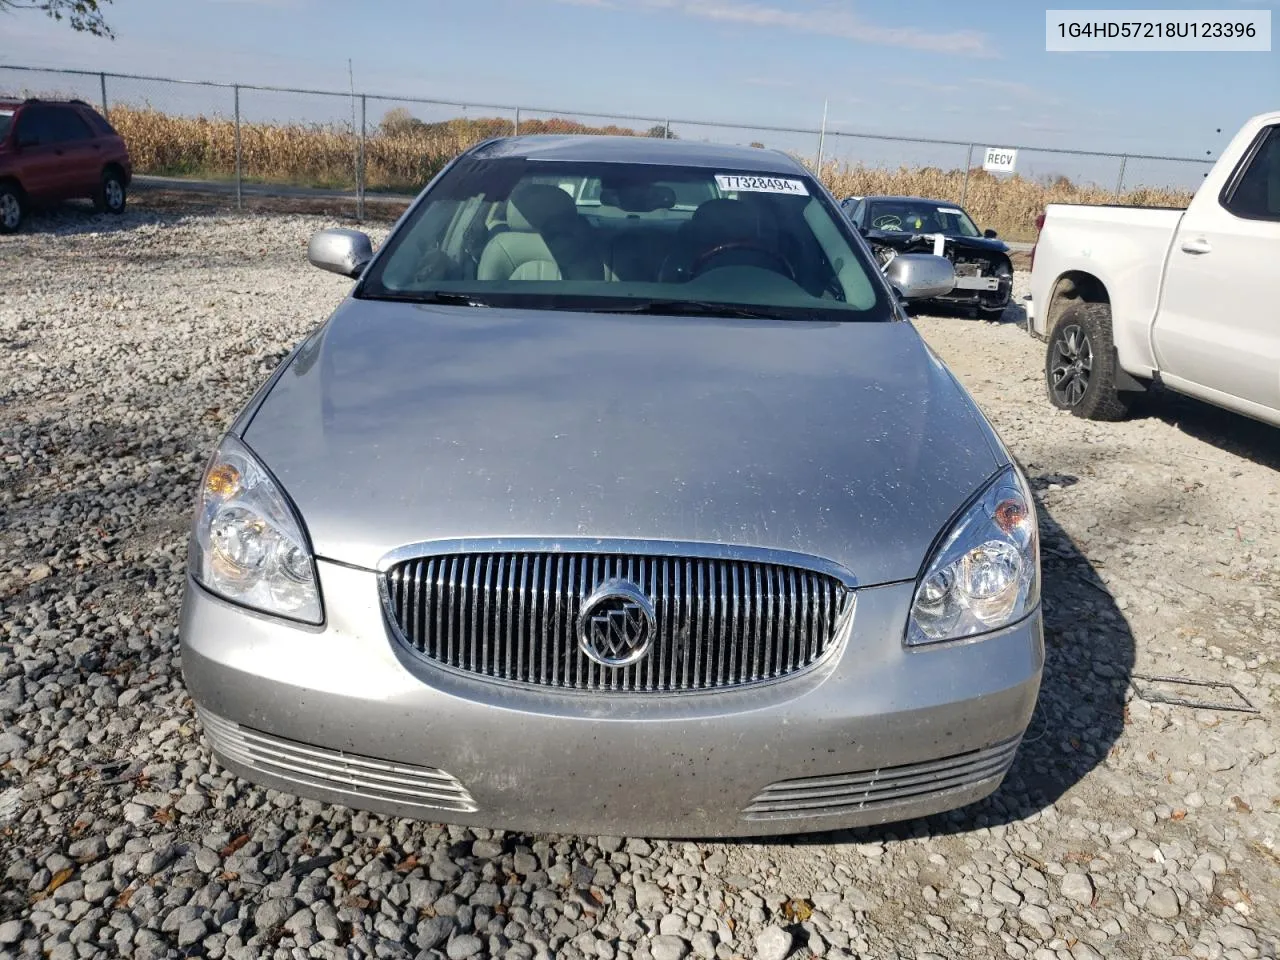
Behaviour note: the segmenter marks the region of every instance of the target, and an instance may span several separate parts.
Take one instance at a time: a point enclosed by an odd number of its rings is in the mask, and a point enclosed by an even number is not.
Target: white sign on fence
[[[1017,151],[1013,149],[994,147],[987,147],[985,153],[983,164],[983,169],[989,172],[1001,172],[1010,173],[1014,172],[1017,155]]]

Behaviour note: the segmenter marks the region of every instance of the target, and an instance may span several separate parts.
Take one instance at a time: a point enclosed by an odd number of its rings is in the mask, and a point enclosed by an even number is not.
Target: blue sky
[[[353,60],[356,89],[463,101],[536,104],[582,111],[817,127],[827,98],[830,129],[1012,144],[1194,156],[1216,155],[1244,118],[1280,106],[1280,46],[1269,53],[1073,54],[1044,52],[1044,5],[1013,1],[904,0],[896,4],[823,0],[132,0],[118,0],[108,10],[116,41],[80,37],[32,12],[0,15],[0,62],[346,90],[348,56]],[[887,147],[836,138],[828,140],[829,153],[886,152]],[[1212,3],[1129,3],[1122,7],[1205,9]],[[256,109],[281,112],[304,106],[261,96]],[[1279,3],[1238,0],[1222,8],[1276,9]],[[343,110],[343,103],[326,101],[306,110]],[[897,146],[914,160],[931,151]]]

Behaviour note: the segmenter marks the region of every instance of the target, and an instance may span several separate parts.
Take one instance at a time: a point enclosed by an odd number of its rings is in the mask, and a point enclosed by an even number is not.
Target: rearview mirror
[[[357,279],[373,256],[372,242],[364,232],[343,228],[330,228],[318,232],[311,238],[308,248],[308,259],[311,264],[324,270]]]
[[[953,290],[956,278],[952,262],[945,257],[928,254],[901,254],[893,258],[882,270],[893,287],[907,300],[929,299],[945,295]]]
[[[997,237],[997,231],[993,229],[989,228],[984,231],[984,237],[989,239],[993,239]]]

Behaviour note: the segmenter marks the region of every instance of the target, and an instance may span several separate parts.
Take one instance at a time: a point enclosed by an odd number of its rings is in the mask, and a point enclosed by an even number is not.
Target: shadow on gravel
[[[1165,390],[1157,390],[1141,398],[1135,406],[1133,415],[1156,417],[1191,437],[1262,466],[1280,471],[1280,428],[1244,416],[1201,401]],[[1221,465],[1230,466],[1224,459]]]
[[[120,216],[96,212],[88,201],[68,201],[58,205],[37,208],[30,211],[13,239],[34,235],[71,236],[89,234],[98,234],[128,231],[157,221],[162,217],[155,211],[135,209],[132,205]]]
[[[798,846],[891,841],[898,838],[957,834],[1025,819],[1050,806],[1101,764],[1123,733],[1125,698],[1135,661],[1135,640],[1127,621],[1094,568],[1043,504],[1038,503],[1042,548],[1046,664],[1036,710],[1010,770],[1000,788],[993,795],[961,809],[931,817],[864,828],[781,837],[744,838],[741,843]],[[1037,493],[1052,483],[1064,487],[1075,484],[1077,477],[1028,470],[1023,468]]]
[[[1017,300],[1011,300],[999,317],[979,314],[975,317],[971,308],[938,304],[930,304],[925,308],[915,307],[908,310],[911,317],[925,316],[943,319],[974,320],[1003,325],[1009,324],[1022,327],[1026,326],[1026,310]]]

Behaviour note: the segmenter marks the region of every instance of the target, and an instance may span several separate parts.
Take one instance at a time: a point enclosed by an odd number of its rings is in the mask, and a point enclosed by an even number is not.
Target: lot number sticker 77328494
[[[808,196],[808,192],[803,182],[799,180],[778,177],[717,174],[715,179],[720,190],[724,192],[761,192]]]

